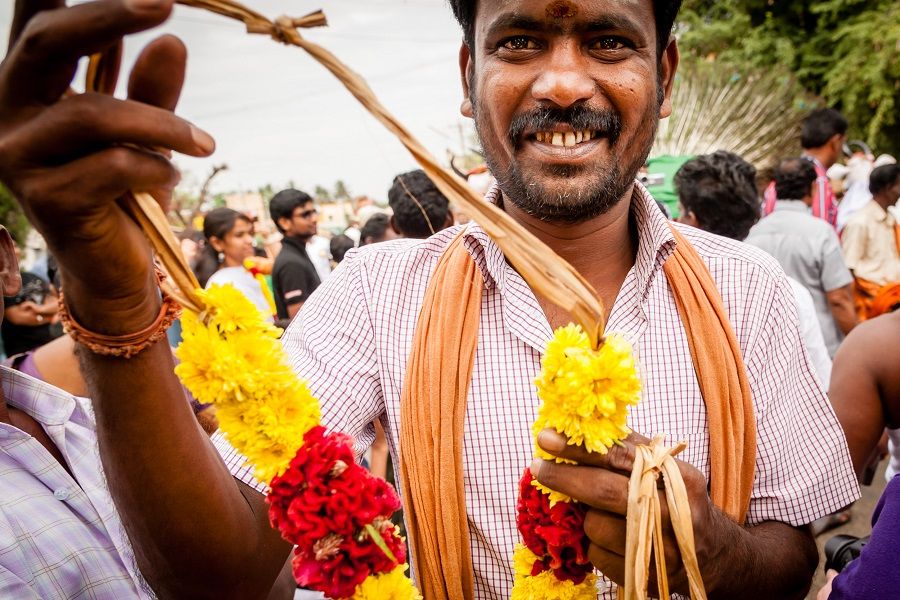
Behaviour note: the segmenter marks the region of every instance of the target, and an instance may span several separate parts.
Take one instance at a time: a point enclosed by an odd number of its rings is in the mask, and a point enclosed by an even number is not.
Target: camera
[[[861,538],[847,535],[836,535],[827,541],[824,549],[825,559],[825,568],[826,572],[830,569],[840,572],[852,561],[859,556],[863,548],[869,542],[869,536]]]

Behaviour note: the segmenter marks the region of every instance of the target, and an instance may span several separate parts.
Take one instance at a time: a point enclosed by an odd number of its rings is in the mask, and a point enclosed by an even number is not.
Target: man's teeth
[[[572,131],[563,133],[559,132],[537,132],[535,135],[537,141],[550,144],[556,146],[567,147],[571,147],[577,144],[591,140],[596,136],[595,132],[590,130],[585,130],[581,131]]]

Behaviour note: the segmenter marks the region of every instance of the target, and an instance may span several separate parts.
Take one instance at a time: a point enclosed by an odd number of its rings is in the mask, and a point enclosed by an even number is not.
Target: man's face
[[[313,237],[317,232],[317,217],[318,213],[313,203],[310,202],[295,208],[289,221],[286,219],[282,219],[282,226],[285,230],[285,234],[292,237],[307,238]]]
[[[626,194],[650,150],[660,116],[669,115],[668,95],[677,61],[677,50],[673,43],[663,56],[661,71],[658,67],[654,13],[650,0],[521,0],[481,0],[478,4],[473,48],[461,50],[460,60],[466,97],[462,113],[474,117],[489,167],[498,181],[506,199],[527,213],[546,221],[580,222],[602,214]]]
[[[4,314],[3,296],[13,296],[19,292],[21,285],[21,278],[17,258],[17,248],[13,242],[10,235],[6,229],[0,225],[0,322],[2,322]]]

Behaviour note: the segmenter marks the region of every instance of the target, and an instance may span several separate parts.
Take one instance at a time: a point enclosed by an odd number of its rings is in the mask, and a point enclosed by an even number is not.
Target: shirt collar
[[[304,255],[307,255],[306,243],[297,239],[285,235],[282,239],[282,244],[290,246],[299,251]]]
[[[809,214],[811,213],[811,209],[806,203],[801,200],[794,200],[789,199],[785,200],[777,200],[775,206],[775,211],[788,211],[801,212]]]
[[[0,366],[0,379],[7,404],[24,412],[40,423],[47,426],[56,426],[63,425],[71,419],[76,406],[75,398],[71,395],[58,388],[5,366]]]
[[[637,229],[638,237],[638,249],[633,269],[637,280],[641,301],[646,298],[653,280],[665,261],[674,251],[676,243],[667,219],[659,209],[655,201],[640,182],[636,181],[631,201],[631,217]],[[474,222],[470,222],[465,231],[466,246],[483,275],[486,285],[496,284],[502,293],[506,287],[508,265],[502,252],[484,230]],[[486,194],[485,200],[494,204],[502,204],[502,193],[495,182]]]

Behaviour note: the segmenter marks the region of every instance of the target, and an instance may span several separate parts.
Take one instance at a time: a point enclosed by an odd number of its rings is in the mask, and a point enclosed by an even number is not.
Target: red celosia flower
[[[405,546],[392,524],[388,521],[384,521],[379,529],[385,542],[397,561],[392,561],[367,534],[359,534],[354,537],[344,538],[332,555],[316,557],[315,551],[297,547],[293,561],[293,573],[298,583],[305,587],[320,591],[330,598],[346,598],[352,596],[356,587],[369,575],[388,572],[405,561]]]
[[[271,481],[268,499],[270,521],[288,542],[297,545],[293,566],[294,576],[301,585],[324,592],[327,596],[338,598],[350,596],[355,588],[369,575],[388,571],[405,562],[405,545],[388,518],[401,507],[399,497],[391,486],[355,463],[351,438],[342,434],[327,434],[322,426],[318,426],[305,433],[303,444],[284,473]],[[396,560],[389,558],[371,538],[365,528],[368,524],[376,527]]]
[[[579,585],[593,569],[587,555],[589,541],[584,532],[583,528],[586,509],[582,504],[575,502],[558,502],[551,508],[548,496],[532,485],[533,478],[530,469],[526,469],[520,481],[517,508],[517,525],[525,545],[542,559],[536,563],[532,574],[536,575],[545,570],[552,570],[558,579],[570,580]]]

